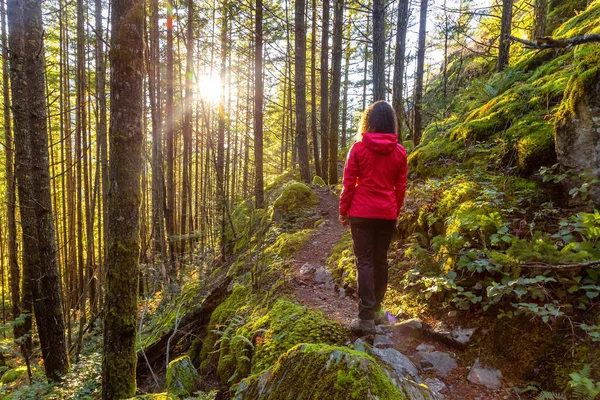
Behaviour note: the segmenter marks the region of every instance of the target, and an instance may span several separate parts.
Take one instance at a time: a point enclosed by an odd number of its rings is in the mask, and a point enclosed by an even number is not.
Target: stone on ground
[[[384,334],[378,334],[374,336],[373,346],[380,349],[382,349],[392,347],[394,343],[390,337]]]
[[[168,392],[178,396],[188,396],[192,394],[196,385],[200,378],[198,373],[192,364],[191,359],[186,355],[170,362],[167,371],[167,386]]]
[[[323,284],[328,284],[332,282],[332,275],[330,271],[322,267],[318,267],[315,271],[314,279],[316,283]]]
[[[313,266],[308,263],[306,263],[300,268],[299,273],[302,275],[306,275],[312,273],[314,273],[316,269],[317,268]]]
[[[462,328],[458,328],[453,330],[450,332],[450,337],[455,341],[461,346],[464,347],[469,343],[473,335],[476,330],[476,328],[464,329]]]
[[[442,376],[446,377],[448,373],[457,367],[457,361],[448,354],[444,352],[436,351],[431,352],[420,352],[421,356],[432,365],[431,369],[433,369]]]
[[[392,368],[398,377],[411,379],[418,383],[421,382],[417,369],[413,363],[404,355],[398,351],[392,348],[381,349],[375,348],[369,350],[383,362]]]
[[[496,389],[500,387],[502,375],[500,371],[496,369],[487,366],[482,363],[477,359],[470,372],[467,378],[470,382],[478,385],[482,385],[492,389]]]

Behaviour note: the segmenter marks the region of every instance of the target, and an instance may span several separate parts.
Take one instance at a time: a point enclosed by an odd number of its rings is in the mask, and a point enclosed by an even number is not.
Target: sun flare
[[[198,80],[197,91],[198,97],[202,100],[212,103],[218,102],[220,98],[222,90],[221,83],[219,77],[200,76]]]

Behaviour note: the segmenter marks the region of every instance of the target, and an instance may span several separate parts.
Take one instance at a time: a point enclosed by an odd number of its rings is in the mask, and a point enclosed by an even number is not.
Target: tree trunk
[[[511,33],[513,0],[502,0],[502,6],[501,29],[500,40],[497,64],[497,70],[500,72],[504,70],[508,64],[509,60],[511,40],[510,37]]]
[[[216,165],[218,217],[220,220],[220,235],[221,257],[222,261],[226,260],[227,254],[227,247],[225,237],[226,219],[225,174],[225,132],[226,118],[225,107],[226,97],[225,88],[227,67],[228,49],[228,32],[229,6],[228,0],[224,0],[222,8],[223,15],[220,35],[221,45],[221,64],[220,68],[221,90],[221,95],[219,103],[217,138],[217,156]]]
[[[534,22],[533,39],[540,37],[546,36],[547,25],[548,13],[548,0],[535,0],[534,5],[534,12],[535,18]]]
[[[317,0],[312,0],[312,13],[311,46],[311,134],[312,138],[315,172],[317,176],[322,176],[319,149],[319,145],[317,125],[317,98],[316,75],[316,48],[317,26]]]
[[[17,232],[15,215],[16,205],[16,198],[14,168],[13,142],[10,112],[10,101],[8,63],[8,47],[6,31],[6,14],[4,5],[4,1],[0,1],[1,12],[2,36],[2,66],[3,88],[3,97],[4,105],[3,109],[4,125],[5,162],[7,217],[8,253],[10,276],[10,287],[13,319],[18,318],[21,313],[20,286],[20,273],[18,261]],[[15,340],[23,335],[23,325],[16,325],[13,330]]]
[[[296,0],[295,9],[295,77],[296,109],[296,141],[301,180],[307,183],[310,183],[310,172],[308,154],[307,129],[306,116],[306,32],[305,15],[305,0]]]
[[[192,154],[191,150],[192,144],[192,95],[193,73],[193,45],[194,41],[193,34],[193,16],[194,12],[193,5],[193,0],[188,0],[188,8],[187,12],[188,16],[186,38],[187,49],[186,56],[185,95],[184,103],[183,126],[183,154],[182,177],[182,192],[180,224],[181,226],[181,236],[188,234],[187,222],[188,222],[189,197],[191,194],[191,160]],[[182,238],[181,242],[180,251],[181,256],[184,256],[186,245],[186,240]]]
[[[175,252],[173,238],[175,231],[175,183],[174,160],[174,91],[173,87],[174,81],[173,48],[173,11],[171,7],[167,7],[167,26],[166,59],[166,103],[165,107],[166,121],[166,148],[167,152],[166,203],[166,211],[165,213],[169,246],[169,261],[170,266],[168,274],[172,278],[175,259]]]
[[[404,110],[403,96],[404,88],[404,81],[403,81],[405,65],[406,41],[406,35],[408,27],[408,14],[409,0],[399,0],[396,41],[394,64],[394,68],[392,101],[392,105],[396,113],[398,125],[398,139],[401,144],[402,140],[402,130]]]
[[[59,380],[68,368],[60,292],[60,279],[58,273],[57,254],[51,201],[45,91],[44,84],[44,63],[43,28],[41,3],[35,0],[19,1],[12,0],[8,2],[11,56],[11,73],[13,93],[13,111],[15,126],[15,143],[17,159],[17,179],[21,209],[21,221],[23,236],[23,253],[24,279],[30,280],[34,303],[34,308],[46,374],[50,380]]]
[[[329,10],[329,0],[323,0],[323,7],[322,31],[321,46],[320,77],[320,90],[321,94],[320,109],[321,164],[323,167],[321,172],[321,176],[327,183],[328,179],[328,170],[327,170],[329,155],[329,136],[328,132],[329,124],[328,120],[329,116],[329,108],[328,104],[329,100],[328,91],[329,93],[328,65],[329,49],[328,45],[329,39],[329,25],[330,21]]]
[[[385,67],[385,0],[374,0],[373,3],[373,101],[385,100],[386,96]]]
[[[110,151],[111,161],[109,167],[110,188],[108,203],[108,247],[106,263],[106,291],[104,321],[104,340],[102,374],[102,399],[109,400],[127,398],[135,395],[135,375],[137,360],[135,347],[137,311],[139,240],[139,211],[141,200],[140,180],[142,165],[142,98],[144,45],[143,41],[144,23],[144,2],[140,0],[129,1],[112,0],[112,33],[110,57],[111,72]]]
[[[108,179],[108,156],[107,133],[106,91],[106,70],[104,44],[102,20],[102,0],[96,0],[95,4],[96,46],[96,85],[98,117],[96,132],[100,158],[99,157],[102,194],[100,203],[102,212],[101,216],[102,238],[105,247],[98,246],[101,253],[101,259],[105,258],[105,248],[108,239],[106,227],[107,215]],[[103,280],[103,264],[99,263],[98,279],[101,287]]]
[[[337,155],[338,149],[339,123],[339,113],[341,80],[342,48],[342,33],[344,14],[344,0],[335,0],[334,5],[334,20],[333,37],[332,60],[332,80],[330,110],[330,149],[328,181],[329,184],[337,184],[337,169],[338,159]]]
[[[422,107],[423,85],[424,63],[425,56],[426,34],[427,10],[428,0],[421,0],[420,15],[420,21],[418,41],[417,61],[417,65],[414,100],[414,112],[413,135],[413,141],[415,147],[420,143],[422,132]]]
[[[350,46],[349,45],[345,55],[344,79],[343,90],[342,118],[341,148],[345,148],[347,145],[347,123],[348,101],[349,72],[349,67],[351,52]]]
[[[255,170],[255,198],[257,208],[264,208],[263,154],[263,96],[264,96],[262,68],[263,38],[263,30],[262,26],[263,20],[263,4],[262,0],[256,0],[256,7],[255,34],[254,77],[255,81],[254,90],[254,148]]]
[[[159,15],[158,0],[153,0],[150,4],[151,17],[150,18],[150,37],[148,71],[149,75],[148,81],[151,107],[152,127],[152,220],[153,252],[157,255],[161,255],[162,266],[161,271],[163,282],[166,284],[168,280],[167,271],[164,265],[167,261],[167,248],[165,238],[165,214],[164,216],[165,192],[164,183],[162,125],[161,103],[160,70],[159,26]]]

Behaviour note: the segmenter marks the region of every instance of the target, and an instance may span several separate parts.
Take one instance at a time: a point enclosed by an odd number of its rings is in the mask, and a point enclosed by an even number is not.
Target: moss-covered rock
[[[315,186],[321,187],[326,186],[326,185],[325,181],[320,177],[321,176],[315,175],[312,181],[312,185]]]
[[[407,380],[397,380],[386,368],[381,366],[368,354],[343,347],[311,344],[299,344],[280,357],[277,363],[270,369],[260,374],[254,375],[242,381],[238,388],[235,398],[237,400],[256,399],[260,400],[299,399],[326,399],[330,400],[355,399],[433,399],[432,395],[426,388]]]
[[[347,331],[335,322],[325,317],[322,312],[312,310],[301,306],[285,298],[281,298],[275,302],[267,314],[252,323],[251,328],[255,331],[259,330],[263,333],[257,343],[252,363],[252,371],[257,372],[271,366],[279,356],[297,344],[306,342],[311,343],[342,344],[347,336]]]
[[[306,229],[291,233],[283,233],[278,236],[274,244],[266,249],[265,250],[265,256],[270,257],[276,256],[282,259],[289,259],[299,250],[300,250],[309,239],[314,231],[310,229]]]
[[[333,248],[330,256],[327,260],[327,264],[332,273],[334,280],[341,284],[346,283],[356,287],[355,261],[352,243],[351,231],[346,231],[337,242]]]
[[[194,367],[189,356],[186,355],[171,361],[168,366],[166,377],[167,393],[172,393],[177,396],[188,396],[192,394],[200,378],[199,374]]]
[[[318,198],[306,184],[298,182],[292,182],[286,186],[280,196],[275,201],[273,205],[276,213],[291,213],[300,210],[312,207],[314,205],[318,203]]]
[[[3,373],[1,378],[0,379],[0,383],[5,384],[9,384],[19,379],[25,374],[27,370],[26,366],[23,366],[12,369],[10,369]]]

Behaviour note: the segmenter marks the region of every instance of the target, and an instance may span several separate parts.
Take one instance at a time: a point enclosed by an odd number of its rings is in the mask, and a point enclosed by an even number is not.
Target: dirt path
[[[334,246],[348,228],[343,227],[338,221],[338,197],[328,188],[316,188],[315,192],[320,198],[319,210],[325,221],[320,224],[308,243],[294,257],[294,276],[292,281],[296,299],[307,306],[321,311],[328,317],[347,327],[357,314],[357,303],[356,299],[341,296],[338,289],[334,288],[332,284],[323,284],[314,281],[313,274],[301,274],[300,270],[306,264],[316,268],[327,268],[326,260]],[[512,388],[512,384],[503,380],[503,387],[496,390],[473,384],[466,380],[471,368],[452,349],[440,343],[394,334],[391,338],[393,342],[392,347],[408,357],[419,369],[423,379],[437,379],[442,382],[445,387],[441,392],[447,400],[514,400],[527,398],[516,395]],[[423,354],[416,349],[421,344],[429,344],[434,351],[447,353],[457,361],[457,367],[445,376],[440,376],[431,370],[423,370]],[[373,336],[363,338],[373,344]],[[355,336],[350,339],[355,340],[359,336]]]

